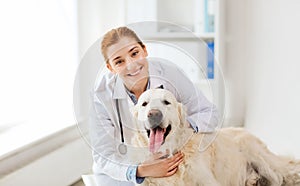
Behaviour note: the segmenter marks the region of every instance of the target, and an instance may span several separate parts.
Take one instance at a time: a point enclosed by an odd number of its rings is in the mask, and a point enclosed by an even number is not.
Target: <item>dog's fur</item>
[[[151,127],[148,121],[148,114],[151,109],[158,109],[163,113],[163,118],[159,127],[166,128],[171,124],[171,130],[165,138],[164,142],[158,151],[164,151],[168,148],[172,152],[179,150],[185,154],[184,160],[180,165],[178,170],[173,176],[161,178],[146,178],[142,185],[153,185],[157,186],[176,185],[180,186],[184,185],[193,186],[254,186],[289,186],[300,185],[300,179],[299,175],[300,169],[300,161],[276,155],[269,151],[265,145],[260,140],[243,129],[239,128],[227,128],[219,129],[214,133],[195,133],[188,126],[185,116],[185,112],[181,103],[178,103],[173,95],[169,91],[161,89],[152,89],[143,93],[140,97],[138,103],[134,108],[133,112],[134,116],[137,120],[137,126],[139,129],[133,139],[133,144],[137,146],[144,147],[149,145],[149,141],[146,131]],[[141,161],[146,159],[145,153],[136,153],[134,158]]]

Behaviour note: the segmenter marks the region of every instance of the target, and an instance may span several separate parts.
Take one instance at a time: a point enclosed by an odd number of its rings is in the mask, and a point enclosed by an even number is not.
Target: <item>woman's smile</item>
[[[127,75],[133,77],[131,76],[135,76],[139,75],[143,68],[143,66],[140,67],[136,70],[127,74]]]

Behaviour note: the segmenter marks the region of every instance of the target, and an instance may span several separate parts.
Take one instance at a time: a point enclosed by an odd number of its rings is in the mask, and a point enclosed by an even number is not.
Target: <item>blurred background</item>
[[[0,185],[66,185],[79,184],[82,175],[91,173],[91,150],[85,137],[88,111],[88,92],[92,86],[93,81],[102,63],[99,45],[103,34],[115,27],[127,25],[136,30],[146,44],[152,57],[160,57],[176,63],[184,70],[195,84],[200,87],[207,97],[217,105],[223,117],[222,127],[235,126],[244,127],[264,141],[272,151],[278,154],[289,155],[300,158],[300,108],[300,70],[299,46],[300,42],[300,1],[296,0],[136,0],[26,0],[13,0],[11,1],[0,1],[0,51],[0,84],[1,88],[0,101]],[[195,61],[202,67],[195,71]],[[183,56],[178,50],[187,52]],[[213,52],[214,58],[210,58]]]

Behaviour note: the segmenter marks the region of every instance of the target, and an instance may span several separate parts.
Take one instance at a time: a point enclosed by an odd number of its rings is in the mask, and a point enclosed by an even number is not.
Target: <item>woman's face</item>
[[[117,74],[122,78],[126,86],[130,89],[134,86],[144,86],[145,81],[148,77],[148,63],[146,59],[147,55],[147,51],[145,47],[143,47],[133,39],[128,37],[123,37],[125,38],[120,39],[117,43],[107,48],[107,52],[108,60],[107,67],[112,73]]]

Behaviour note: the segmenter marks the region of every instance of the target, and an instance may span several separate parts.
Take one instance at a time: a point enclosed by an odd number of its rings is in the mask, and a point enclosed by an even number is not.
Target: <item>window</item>
[[[12,0],[12,1],[0,1],[0,20],[1,24],[0,41],[0,84],[1,88],[0,101],[0,156],[7,151],[12,150],[25,143],[29,143],[35,138],[40,138],[45,135],[71,125],[75,124],[73,113],[73,83],[78,62],[76,1],[72,0],[59,0],[55,1],[51,0]]]

